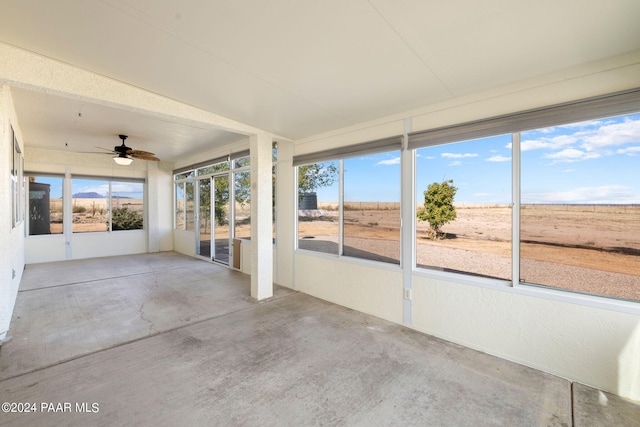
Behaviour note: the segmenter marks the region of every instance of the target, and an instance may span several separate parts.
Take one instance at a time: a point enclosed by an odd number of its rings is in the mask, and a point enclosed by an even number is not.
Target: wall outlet
[[[408,300],[411,300],[412,298],[412,290],[408,288],[405,288],[404,291],[404,298]]]

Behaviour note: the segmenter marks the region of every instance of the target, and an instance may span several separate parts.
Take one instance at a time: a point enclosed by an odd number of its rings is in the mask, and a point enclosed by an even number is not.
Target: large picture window
[[[343,255],[397,264],[400,262],[400,151],[343,159],[344,177],[343,234]]]
[[[109,230],[109,180],[73,178],[72,183],[72,210],[73,218],[72,231],[75,233],[92,232],[105,232]]]
[[[144,198],[143,196],[144,186],[142,182],[121,181],[111,181],[111,228],[113,231],[120,230],[129,230],[142,229],[144,222]]]
[[[329,161],[298,166],[298,248],[337,255],[339,250],[339,189],[338,173],[339,165],[338,161]]]
[[[640,149],[640,93],[636,90],[502,116],[410,133],[408,146],[416,155],[416,267],[427,270],[436,269],[508,280],[514,286],[535,286],[640,302],[640,182],[636,179]]]
[[[416,267],[465,273],[487,277],[511,280],[511,238],[512,234],[511,197],[511,134],[487,138],[427,147],[416,151]]]
[[[640,182],[637,178],[640,154],[640,113],[537,129],[521,133],[521,200],[520,281],[540,285],[633,300],[640,300]]]
[[[140,181],[110,180],[75,177],[72,180],[72,215],[73,219],[72,232],[76,233],[116,231],[142,229],[144,225],[144,183]]]
[[[311,154],[294,157],[294,164],[297,168],[298,198],[298,248],[318,252],[396,264],[400,264],[400,149],[402,145],[402,136],[397,136]]]

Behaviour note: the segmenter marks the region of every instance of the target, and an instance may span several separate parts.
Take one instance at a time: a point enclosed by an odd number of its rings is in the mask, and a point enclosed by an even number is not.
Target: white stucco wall
[[[450,276],[435,278],[425,274],[411,272],[410,259],[403,260],[410,274],[397,273],[385,267],[369,266],[319,254],[296,250],[293,257],[294,289],[399,323],[403,322],[403,287],[413,288],[409,306],[411,322],[406,326],[510,360],[640,401],[640,303],[617,304],[605,298],[593,298],[587,302],[567,292],[551,291],[548,295],[505,287],[481,286]],[[402,133],[405,119],[411,119],[412,132],[581,99],[640,87],[640,54],[616,58],[455,100],[294,142],[295,154],[304,154],[348,143],[357,143]],[[282,262],[281,270],[288,267]]]
[[[423,277],[413,276],[413,328],[491,354],[592,386],[600,388],[635,399],[640,399],[640,315],[516,293],[506,287],[497,289]]]
[[[0,344],[5,339],[8,331],[17,294],[24,267],[24,221],[13,227],[12,214],[12,194],[11,179],[9,173],[12,167],[13,145],[11,130],[13,128],[23,153],[24,149],[23,141],[19,123],[16,116],[9,88],[2,86],[0,90],[0,168],[4,173],[0,174],[0,206],[4,207],[0,211]]]
[[[368,262],[345,257],[339,260],[334,256],[328,256],[300,251],[295,255],[295,289],[301,292],[397,323],[402,323],[402,304],[403,292],[402,273],[398,267],[384,266],[372,267]]]

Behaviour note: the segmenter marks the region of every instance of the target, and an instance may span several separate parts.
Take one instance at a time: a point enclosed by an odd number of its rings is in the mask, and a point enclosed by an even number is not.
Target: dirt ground
[[[521,277],[528,282],[627,299],[640,300],[640,206],[545,206],[523,206],[521,214]],[[493,254],[493,257],[479,256],[478,265],[472,273],[510,279],[511,229],[511,207],[457,207],[457,220],[443,226],[448,238],[435,241],[427,238],[428,223],[417,223],[418,264],[422,264],[420,254],[434,252],[426,250],[426,246],[449,250],[467,251],[481,255]],[[362,245],[372,244],[376,240],[387,240],[391,253],[381,255],[399,254],[399,214],[399,210],[345,211],[345,238],[359,239]],[[337,240],[337,211],[322,211],[326,216],[317,220],[299,222],[299,234],[302,239]],[[616,274],[615,283],[625,282],[614,289],[603,289],[603,281],[614,283],[613,278],[599,274]],[[576,285],[575,276],[581,269],[597,270],[598,274],[584,274]],[[439,265],[427,257],[425,265]],[[471,257],[465,255],[465,262],[469,264]],[[507,261],[503,266],[491,265],[500,263]],[[563,269],[572,271],[570,277]]]

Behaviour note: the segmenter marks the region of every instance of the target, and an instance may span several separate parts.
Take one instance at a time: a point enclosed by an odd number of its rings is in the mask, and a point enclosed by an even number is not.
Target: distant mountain
[[[106,197],[99,194],[100,193],[92,192],[80,192],[72,195],[73,198],[99,198],[101,199]]]
[[[87,199],[98,198],[103,199],[107,196],[103,196],[98,193],[94,192],[80,192],[72,195],[73,198],[82,198]],[[129,199],[132,197],[124,196],[112,195],[112,199]]]

